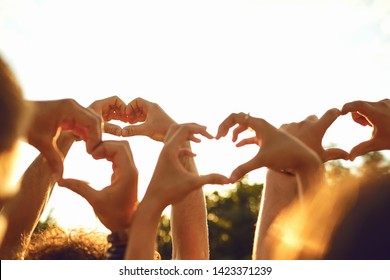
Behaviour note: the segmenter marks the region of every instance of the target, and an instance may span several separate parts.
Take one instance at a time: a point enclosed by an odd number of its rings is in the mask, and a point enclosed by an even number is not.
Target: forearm
[[[205,199],[203,191],[201,188],[192,192],[179,202],[172,205],[171,212],[172,251],[172,259],[209,259],[209,242],[208,237],[207,214]],[[198,174],[195,162],[192,157],[187,157],[183,160],[183,164],[187,170],[193,173]],[[187,142],[186,147],[190,149],[190,144]]]
[[[272,170],[268,170],[266,176],[260,207],[255,233],[252,259],[267,259],[268,254],[265,240],[269,229],[274,220],[283,209],[284,209],[293,201],[298,198],[298,187],[296,176],[291,176],[278,172]]]
[[[147,199],[140,202],[135,214],[130,228],[128,231],[128,238],[126,251],[124,259],[133,260],[153,260],[154,256],[158,227],[160,222],[161,216],[163,209],[156,207],[157,203],[149,202]]]
[[[20,181],[20,189],[17,195],[5,205],[2,211],[8,220],[8,228],[0,250],[1,259],[11,259],[20,258],[23,252],[25,243],[27,244],[32,233],[37,224],[49,198],[55,183],[53,176],[53,172],[51,167],[41,154],[39,155],[27,169]],[[64,156],[66,155],[74,141],[74,139],[68,134],[62,134],[57,141],[57,145]]]

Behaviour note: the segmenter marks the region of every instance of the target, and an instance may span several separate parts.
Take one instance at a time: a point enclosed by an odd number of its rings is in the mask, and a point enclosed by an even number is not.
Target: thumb
[[[139,124],[141,125],[133,125],[127,126],[122,129],[122,136],[125,137],[140,135],[148,136],[147,135],[148,130],[144,124]]]
[[[337,148],[330,148],[326,150],[325,151],[324,157],[323,161],[326,162],[330,160],[344,159],[345,160],[349,159],[349,154],[345,151],[341,149]]]
[[[98,191],[89,186],[87,182],[75,179],[62,179],[58,181],[58,185],[62,187],[64,187],[78,194],[88,201],[91,205],[92,207],[93,205],[98,193]]]
[[[122,134],[122,130],[120,126],[105,122],[104,125],[104,132],[107,133],[117,136],[121,136]]]
[[[51,167],[53,171],[53,178],[56,180],[62,178],[63,172],[63,157],[57,146],[55,144],[51,143],[46,144],[42,143],[38,148],[47,161]]]
[[[254,158],[247,162],[237,167],[231,174],[230,178],[230,182],[233,183],[237,181],[243,177],[246,174],[251,171],[260,167],[259,164],[258,159]]]
[[[369,140],[361,143],[352,148],[350,152],[350,160],[352,161],[357,157],[361,155],[363,155],[374,150],[373,148],[373,144],[371,140]]]
[[[205,175],[201,175],[199,176],[199,180],[201,185],[212,184],[221,184],[219,185],[229,184],[230,182],[228,178],[227,177],[220,174],[213,173],[211,174]]]

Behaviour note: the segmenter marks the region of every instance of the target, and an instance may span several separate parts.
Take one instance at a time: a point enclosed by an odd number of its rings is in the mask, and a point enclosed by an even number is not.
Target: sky
[[[207,126],[210,133],[215,135],[219,124],[231,113],[245,112],[257,117],[261,117],[277,127],[284,123],[300,121],[310,115],[321,116],[326,110],[354,100],[378,101],[387,97],[390,87],[390,0],[213,0],[183,1],[67,0],[0,0],[0,54],[8,61],[22,86],[26,98],[30,100],[73,98],[85,107],[96,100],[116,95],[127,103],[138,96],[157,103],[178,123],[195,122]],[[227,138],[220,140],[205,140],[193,146],[200,174],[218,172],[227,175],[238,165],[254,156],[259,148],[252,146],[238,148]],[[65,160],[65,176],[86,180],[98,189],[109,184],[111,165],[105,161],[95,161],[87,154],[82,143],[76,143]],[[53,215],[59,223],[70,227],[78,225],[95,226],[97,222],[89,205],[81,198],[67,190],[56,187],[47,209],[54,208]],[[154,168],[162,144],[141,136],[128,138],[140,175],[139,199],[141,199]],[[349,115],[338,119],[325,135],[323,145],[333,144],[348,151],[356,144],[370,137],[371,131],[352,122]],[[24,144],[17,175],[19,177],[38,153],[33,147]],[[263,182],[263,169],[251,172],[248,178],[249,182]],[[118,139],[105,135],[105,139]]]

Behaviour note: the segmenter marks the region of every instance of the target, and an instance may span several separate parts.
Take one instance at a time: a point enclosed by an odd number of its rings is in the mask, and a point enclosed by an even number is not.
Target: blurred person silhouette
[[[1,138],[0,143],[1,170],[0,195],[1,208],[0,221],[0,255],[1,259],[12,259],[19,255],[23,237],[26,229],[31,234],[34,221],[31,217],[24,219],[23,209],[31,202],[39,213],[42,209],[33,202],[35,193],[34,188],[25,188],[26,192],[20,196],[19,188],[23,188],[23,182],[33,178],[29,174],[21,179],[21,182],[15,184],[12,179],[18,159],[19,141],[24,139],[39,150],[43,156],[40,160],[40,165],[46,165],[50,170],[47,180],[52,184],[62,176],[63,168],[63,160],[57,142],[58,135],[61,131],[71,131],[83,139],[86,143],[87,151],[92,152],[101,142],[101,120],[96,114],[80,105],[74,100],[68,99],[45,101],[29,101],[25,100],[21,89],[13,72],[4,59],[0,57],[0,109],[3,121],[3,125],[0,131]],[[24,196],[24,203],[20,203],[20,199]]]

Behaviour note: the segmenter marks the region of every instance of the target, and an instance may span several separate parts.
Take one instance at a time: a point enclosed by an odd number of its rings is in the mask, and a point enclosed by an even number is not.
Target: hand
[[[358,156],[374,151],[377,151],[385,149],[390,149],[390,99],[384,99],[378,102],[358,101],[351,102],[345,104],[340,112],[344,115],[350,112],[354,121],[363,126],[369,126],[373,127],[372,135],[370,140],[362,142],[351,149],[350,154],[350,160],[354,160]]]
[[[63,173],[63,159],[56,144],[56,137],[60,129],[72,131],[83,139],[86,143],[87,150],[90,154],[96,146],[101,142],[101,123],[100,119],[96,114],[80,105],[75,101],[71,99],[62,99],[64,100],[44,101],[30,101],[29,104],[34,109],[30,125],[27,131],[27,139],[29,143],[37,148],[45,157],[52,167],[56,178],[61,178]]]
[[[319,119],[314,115],[309,116],[304,120],[298,123],[283,124],[280,129],[285,131],[294,136],[300,140],[317,153],[321,159],[323,163],[330,160],[341,159],[348,159],[349,155],[346,151],[336,148],[330,148],[325,150],[322,145],[322,140],[327,130],[330,126],[341,114],[339,110],[334,108],[329,110]]]
[[[201,187],[206,184],[226,184],[230,182],[225,176],[218,174],[199,175],[187,170],[183,165],[181,158],[188,156],[192,157],[195,156],[190,150],[182,148],[188,140],[196,142],[202,141],[193,134],[200,134],[209,139],[214,138],[206,131],[206,127],[195,124],[183,124],[181,125],[172,125],[167,135],[167,139],[161,152],[154,172],[144,198],[153,200],[160,205],[162,209],[169,205],[179,201],[192,191]]]
[[[75,192],[85,198],[93,208],[95,213],[104,226],[113,231],[126,229],[130,225],[135,209],[137,202],[137,194],[138,174],[129,145],[127,141],[103,141],[91,155],[96,159],[106,159],[112,162],[113,169],[113,173],[111,177],[111,184],[99,191],[94,189],[84,182],[76,179],[63,179],[58,182],[58,185],[65,187]]]
[[[120,98],[116,96],[112,96],[104,99],[94,101],[89,107],[91,109],[97,113],[101,117],[104,122],[104,132],[112,134],[116,136],[122,136],[122,129],[120,126],[109,123],[110,120],[118,120],[127,123],[128,121],[126,113],[126,105]]]
[[[317,154],[296,138],[281,130],[277,129],[263,119],[252,117],[243,113],[237,114],[233,113],[220,124],[216,138],[219,139],[227,135],[230,128],[238,124],[233,133],[233,142],[236,142],[239,134],[251,127],[256,133],[255,137],[245,139],[239,142],[236,146],[243,146],[249,144],[256,144],[260,147],[259,151],[252,159],[236,168],[231,174],[230,181],[235,182],[251,171],[261,167],[267,167],[277,171],[289,169],[293,172],[299,173],[311,169],[316,168],[322,164]]]
[[[165,112],[158,104],[151,102],[141,98],[137,98],[130,102],[126,108],[126,112],[129,124],[134,124],[138,122],[144,122],[138,125],[133,125],[127,126],[122,129],[122,136],[126,137],[129,136],[140,135],[144,135],[149,137],[154,140],[159,141],[163,141],[169,128],[173,124],[177,123],[168,115]]]

